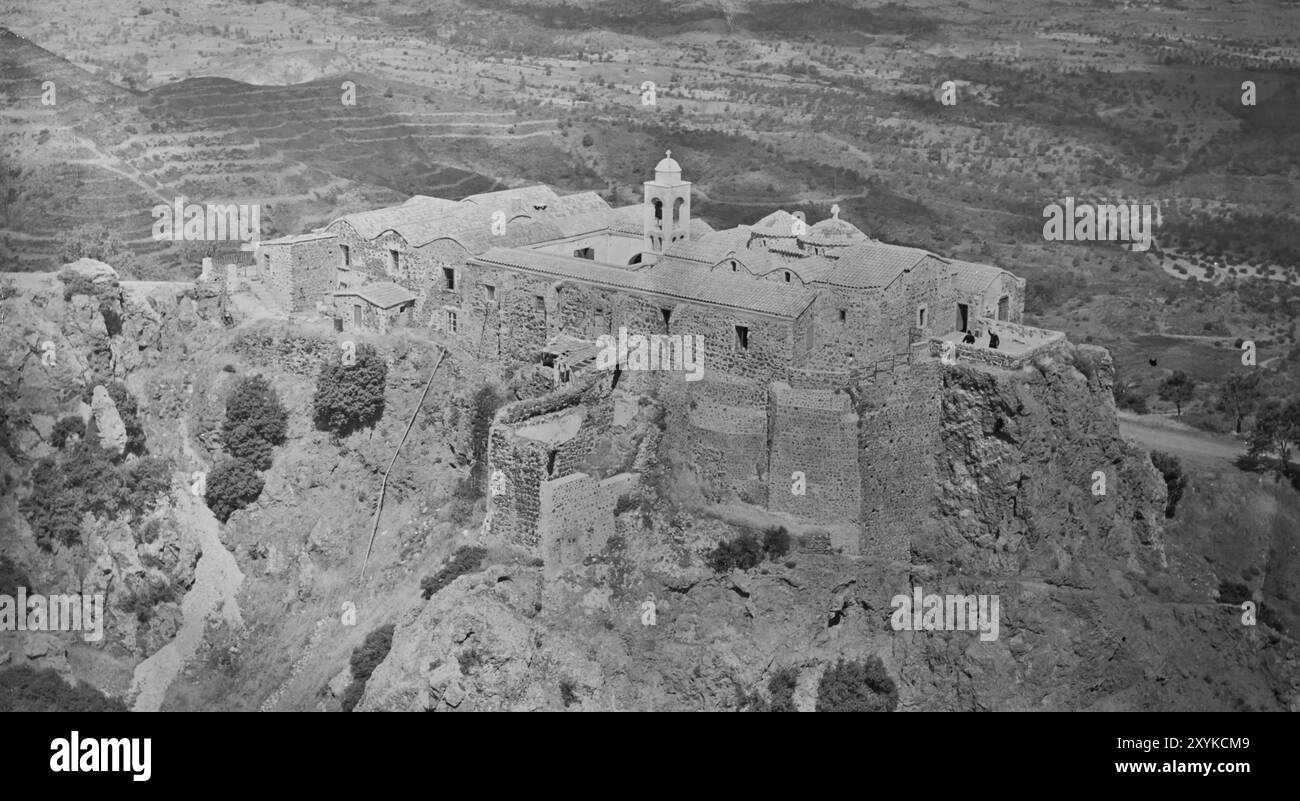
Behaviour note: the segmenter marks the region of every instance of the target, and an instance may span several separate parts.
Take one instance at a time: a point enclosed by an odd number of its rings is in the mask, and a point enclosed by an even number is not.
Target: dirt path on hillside
[[[1135,441],[1149,449],[1159,450],[1202,463],[1212,463],[1221,467],[1226,460],[1229,464],[1245,453],[1245,445],[1231,436],[1215,434],[1198,430],[1163,416],[1141,416],[1122,411],[1117,414],[1121,433],[1125,438]]]
[[[164,647],[136,666],[131,692],[135,699],[131,710],[137,712],[159,710],[169,686],[197,651],[203,640],[208,619],[219,612],[231,626],[243,626],[236,596],[243,577],[232,554],[226,550],[219,538],[219,524],[203,500],[190,492],[188,478],[176,495],[175,517],[182,532],[193,532],[200,542],[201,555],[196,567],[194,583],[181,602],[182,624],[175,638]],[[188,463],[205,467],[190,446],[186,427],[183,422],[179,433]]]

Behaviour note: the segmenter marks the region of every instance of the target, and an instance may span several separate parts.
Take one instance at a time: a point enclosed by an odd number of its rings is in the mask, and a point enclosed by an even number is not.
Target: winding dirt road
[[[1126,438],[1135,441],[1149,449],[1162,451],[1197,462],[1222,466],[1225,462],[1230,464],[1245,453],[1245,443],[1230,435],[1215,434],[1192,428],[1176,420],[1162,416],[1141,416],[1121,411],[1118,415],[1121,434]]]

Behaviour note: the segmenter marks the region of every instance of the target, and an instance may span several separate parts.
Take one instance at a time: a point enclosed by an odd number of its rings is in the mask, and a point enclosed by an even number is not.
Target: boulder
[[[127,434],[124,422],[106,388],[98,384],[94,389],[91,405],[102,448],[116,454],[120,454],[126,446]]]
[[[64,265],[64,270],[85,277],[97,284],[116,284],[119,280],[119,275],[116,270],[107,264],[96,260],[84,257],[76,261]]]

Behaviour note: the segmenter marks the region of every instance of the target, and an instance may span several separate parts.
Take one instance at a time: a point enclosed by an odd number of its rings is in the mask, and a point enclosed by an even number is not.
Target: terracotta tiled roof
[[[261,246],[287,244],[333,238],[336,236],[333,232],[319,230],[303,234],[294,235],[290,235],[268,240],[261,240],[258,244]]]
[[[707,264],[711,266],[718,263],[730,253],[744,250],[751,234],[745,225],[734,228],[708,233],[695,240],[684,240],[671,245],[665,254],[678,258]]]
[[[847,246],[868,239],[866,235],[854,225],[837,217],[833,217],[821,221],[811,226],[806,235],[799,238],[803,241],[816,246]]]
[[[958,260],[947,260],[955,268],[954,283],[954,289],[963,294],[982,294],[999,276],[1007,271],[992,265],[975,263]]]
[[[471,195],[464,198],[459,203],[472,205],[483,208],[511,211],[516,200],[521,202],[526,212],[532,212],[534,205],[550,205],[560,198],[549,186],[540,184]]]
[[[789,237],[793,235],[794,215],[782,209],[779,209],[770,213],[748,227],[754,235],[772,237]]]
[[[417,222],[436,218],[459,208],[458,202],[437,198],[417,196],[400,205],[360,212],[343,216],[330,223],[331,226],[339,222],[346,222],[364,239],[373,239],[387,230],[398,230],[402,226]]]
[[[823,283],[851,288],[880,288],[888,286],[904,272],[912,269],[928,258],[937,264],[942,262],[937,257],[925,250],[870,241],[866,241],[843,249],[833,266],[819,281]]]
[[[673,299],[787,318],[797,317],[811,304],[815,296],[810,290],[778,283],[755,281],[751,276],[740,277],[725,273],[710,273],[700,269],[699,265],[667,258],[652,268],[636,271],[600,264],[589,260],[515,248],[495,248],[472,260],[481,266],[513,269],[555,278],[569,279],[614,289],[652,294]]]
[[[358,296],[365,300],[372,305],[382,309],[387,309],[416,299],[416,295],[409,290],[395,283],[383,281],[369,283],[353,288],[336,291],[334,296]]]

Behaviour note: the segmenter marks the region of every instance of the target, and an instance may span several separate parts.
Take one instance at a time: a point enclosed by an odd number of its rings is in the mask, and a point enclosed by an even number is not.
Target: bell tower
[[[653,263],[674,243],[688,238],[690,229],[691,197],[690,182],[681,180],[681,167],[671,156],[671,150],[667,150],[664,158],[655,166],[655,179],[644,183],[644,263]]]

